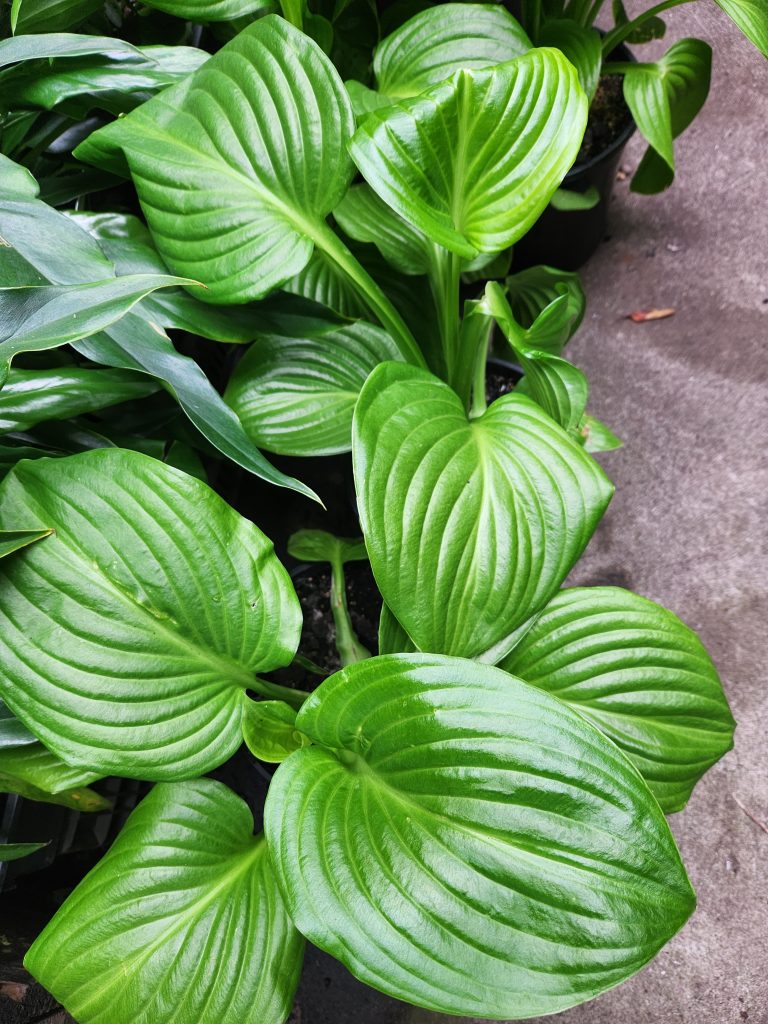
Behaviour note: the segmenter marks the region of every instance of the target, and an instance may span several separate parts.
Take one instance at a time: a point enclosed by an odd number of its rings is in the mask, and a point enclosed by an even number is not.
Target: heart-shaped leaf
[[[296,750],[308,744],[309,740],[296,730],[296,710],[283,701],[249,701],[246,705],[243,718],[243,737],[251,753],[260,760],[270,763],[279,763]]]
[[[113,166],[122,153],[129,167],[158,250],[170,268],[195,267],[195,280],[203,280],[209,290],[205,298],[213,302],[240,302],[262,296],[300,271],[311,257],[315,236],[323,232],[325,218],[343,197],[354,170],[345,146],[355,124],[346,92],[331,63],[314,42],[275,14],[250,25],[192,76],[87,139],[75,152],[86,161]],[[233,106],[232,95],[241,97]]]
[[[370,114],[355,134],[349,149],[370,186],[399,214],[437,243],[471,260],[478,252],[498,252],[516,242],[538,218],[576,157],[586,125],[587,103],[574,68],[558,50],[539,48],[489,70],[457,72],[450,81],[434,87],[418,97]]]
[[[768,59],[768,10],[763,0],[715,0],[719,7],[726,12],[743,33],[757,48]]]
[[[371,371],[381,362],[400,358],[397,347],[386,332],[364,321],[344,321],[321,313],[318,317],[285,317],[274,332],[259,331],[255,342],[238,365],[225,394],[225,399],[235,411],[254,443],[268,451],[301,456],[332,454],[351,450],[352,417],[357,397]]]
[[[276,886],[263,837],[253,835],[253,819],[245,803],[223,785],[207,778],[188,783],[157,786],[132,814],[111,850],[70,896],[26,954],[25,966],[81,1024],[96,1024],[108,1018],[115,1024],[169,1024],[187,1020],[196,1024],[283,1024],[290,1010],[303,958],[303,940],[292,924]]]
[[[384,599],[420,650],[468,656],[488,656],[553,595],[585,547],[612,494],[612,486],[598,465],[530,399],[513,393],[496,400],[482,416],[469,421],[459,398],[449,387],[425,371],[403,364],[384,363],[371,374],[359,397],[353,425],[353,461],[361,521],[372,568]]]
[[[697,781],[732,745],[734,723],[716,671],[698,637],[671,612],[633,593],[612,586],[564,590],[555,597],[500,667],[570,704],[617,743],[643,775],[665,812],[681,810]]]
[[[62,459],[19,463],[0,486],[0,524],[5,528],[40,525],[56,529],[53,536],[0,563],[0,620],[4,651],[0,693],[11,709],[50,749],[71,764],[101,772],[148,779],[179,779],[203,773],[226,759],[240,743],[242,710],[248,688],[273,697],[279,695],[254,675],[289,663],[299,640],[301,616],[295,592],[268,539],[201,482],[148,457],[120,449],[102,449]]]
[[[648,194],[658,192],[669,186],[673,180],[675,167],[673,140],[687,128],[701,109],[707,97],[710,83],[712,51],[708,44],[699,39],[682,39],[673,44],[660,60],[651,64],[632,64],[620,65],[624,70],[624,96],[640,131],[650,145],[634,176],[631,186],[632,190]]]
[[[460,69],[480,70],[504,63],[528,51],[532,45],[521,26],[503,6],[495,4],[444,3],[419,12],[381,42],[375,51],[373,69],[379,93],[392,101],[417,96],[431,87],[449,79]]]
[[[296,726],[316,744],[292,755],[277,769],[265,806],[265,830],[278,881],[292,918],[308,939],[340,959],[359,979],[396,997],[442,1012],[507,1020],[552,1013],[591,998],[637,971],[685,923],[695,900],[664,816],[638,774],[617,748],[568,706],[490,666],[426,654],[377,657],[344,669],[322,684],[300,711]]]
[[[53,419],[64,419],[92,412],[126,401],[151,395],[158,390],[159,384],[135,373],[120,370],[62,367],[49,370],[12,370],[0,394],[0,433],[12,431],[24,431],[41,422]]]

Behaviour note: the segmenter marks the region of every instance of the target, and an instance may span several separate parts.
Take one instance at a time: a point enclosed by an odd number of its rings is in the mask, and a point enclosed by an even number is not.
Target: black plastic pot
[[[589,260],[605,237],[608,222],[609,206],[623,151],[637,127],[628,110],[629,122],[620,135],[603,151],[585,163],[574,165],[563,181],[561,188],[583,194],[593,187],[599,194],[600,200],[592,209],[579,211],[560,211],[549,205],[529,232],[514,246],[513,269],[519,271],[535,265],[543,264],[569,271],[577,270]],[[631,53],[622,43],[610,56],[610,60],[627,62],[636,60]]]

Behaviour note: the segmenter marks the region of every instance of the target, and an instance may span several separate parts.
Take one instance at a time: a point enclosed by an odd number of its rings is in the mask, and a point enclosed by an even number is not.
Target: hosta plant
[[[614,986],[641,968],[688,919],[695,899],[663,812],[682,809],[699,777],[731,746],[733,722],[714,667],[696,636],[667,610],[619,588],[561,589],[608,505],[613,486],[590,452],[619,443],[587,410],[587,378],[561,354],[584,312],[577,279],[545,267],[508,276],[504,256],[548,204],[578,152],[588,104],[574,67],[557,48],[532,48],[502,14],[519,47],[469,60],[462,36],[442,39],[415,90],[360,114],[318,37],[342,21],[289,5],[248,23],[208,59],[77,34],[20,36],[0,44],[12,109],[4,125],[0,188],[0,471],[0,722],[18,787],[31,749],[45,762],[33,784],[48,795],[114,775],[156,783],[103,859],[74,891],[28,952],[27,967],[82,1024],[281,1024],[290,1012],[307,938],[385,994],[447,1013],[513,1020],[564,1009]],[[309,458],[351,452],[362,540],[303,530],[289,542],[296,557],[330,563],[332,613],[342,669],[321,681],[309,670],[303,689],[274,677],[277,669],[300,664],[301,608],[290,576],[256,522],[290,490],[313,494],[261,452]],[[343,565],[367,557],[383,601],[377,657],[370,657],[348,622]],[[242,797],[208,776],[245,744],[274,770],[259,835]],[[512,393],[487,395],[486,357],[494,330],[524,374]],[[236,466],[264,482],[247,519],[224,498]],[[184,18],[234,14],[230,3],[156,4]],[[68,142],[50,148],[54,124],[38,107],[69,110]],[[183,347],[209,362],[221,346],[230,343],[218,367],[224,397]],[[95,194],[114,186],[114,210]]]

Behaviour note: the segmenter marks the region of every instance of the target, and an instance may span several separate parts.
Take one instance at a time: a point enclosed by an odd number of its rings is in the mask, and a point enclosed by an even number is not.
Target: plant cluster
[[[584,314],[577,276],[540,266],[511,275],[508,253],[550,203],[579,150],[589,111],[583,65],[561,35],[564,15],[587,34],[600,5],[525,4],[524,28],[500,5],[448,4],[416,12],[378,42],[378,16],[365,0],[307,6],[286,0],[280,16],[259,0],[155,0],[142,11],[131,5],[14,0],[8,13],[17,35],[0,42],[0,432],[0,787],[34,798],[94,809],[102,798],[90,786],[109,774],[156,783],[109,850],[30,948],[26,966],[80,1022],[282,1024],[290,1011],[308,938],[377,989],[420,1006],[457,1014],[512,1020],[562,1010],[612,987],[642,967],[691,915],[695,899],[664,814],[683,808],[700,776],[731,747],[734,724],[715,668],[696,635],[669,611],[620,587],[561,588],[604,514],[614,488],[592,454],[621,442],[587,411],[588,380],[562,353]],[[302,607],[270,538],[222,497],[233,471],[259,478],[275,503],[292,490],[310,503],[314,492],[262,453],[306,459],[351,452],[362,540],[306,529],[289,539],[293,557],[331,565],[331,605],[341,669],[323,680],[299,653]],[[274,770],[260,835],[242,798],[208,775],[244,744]],[[383,602],[376,657],[356,637],[345,601],[344,564],[368,558]],[[513,392],[489,397],[486,364],[493,333],[523,373]],[[765,44],[766,20],[750,0],[717,0],[750,35]],[[678,74],[643,70],[668,99],[684,94]],[[275,679],[276,670],[307,666],[304,690]],[[604,45],[636,32],[619,8],[619,25]],[[31,852],[15,843],[4,859]]]

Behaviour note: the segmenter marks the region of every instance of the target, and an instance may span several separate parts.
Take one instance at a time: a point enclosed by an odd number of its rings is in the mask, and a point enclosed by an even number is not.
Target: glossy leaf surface
[[[528,51],[531,47],[530,40],[514,17],[502,5],[486,4],[449,3],[427,8],[413,17],[382,41],[375,51],[373,69],[379,92],[391,100],[413,97],[450,78],[460,69],[480,70],[504,63]]]
[[[468,421],[460,399],[447,385],[416,367],[389,363],[378,367],[367,381],[356,407],[353,431],[353,460],[360,515],[372,568],[383,598],[420,649],[466,656],[481,656],[504,641],[551,597],[585,547],[610,498],[613,488],[599,467],[530,399],[515,394],[501,397],[481,417]]]
[[[345,145],[355,126],[349,100],[337,73],[317,44],[273,14],[250,25],[192,76],[87,139],[77,150],[77,157],[113,168],[123,155],[132,175],[152,234],[164,261],[177,273],[195,266],[195,277],[208,285],[207,301],[241,302],[262,296],[303,269],[313,252],[313,237],[346,191],[353,169]]]
[[[10,844],[0,844],[0,862],[5,862],[20,859],[31,854],[44,847],[46,843],[14,843]]]
[[[323,683],[302,708],[296,723],[316,744],[291,756],[277,771],[266,801],[265,830],[281,890],[299,930],[348,966],[362,980],[398,998],[442,1012],[500,1019],[518,1019],[561,1010],[594,996],[638,970],[684,922],[694,907],[694,897],[664,816],[638,774],[613,744],[567,706],[490,666],[430,655],[378,657],[346,668]]]
[[[243,739],[253,755],[263,761],[270,763],[279,763],[296,750],[300,749],[309,742],[296,728],[296,710],[283,701],[249,701],[246,705],[243,718]]]
[[[353,157],[369,184],[394,210],[436,242],[466,258],[507,248],[523,235],[537,219],[575,159],[586,124],[587,104],[572,65],[556,50],[540,48],[490,70],[457,72],[450,81],[432,88],[422,95],[369,115],[354,136],[350,147]]]
[[[334,209],[334,217],[345,233],[356,241],[374,244],[386,260],[397,270],[406,275],[426,275],[433,264],[434,245],[422,232],[400,216],[390,207],[367,185],[363,183],[351,187],[340,204]]]
[[[665,812],[678,811],[685,805],[697,780],[731,747],[734,723],[716,671],[699,638],[671,612],[629,591],[611,587],[566,589],[556,596],[500,667],[565,701],[608,735],[637,766]]]
[[[555,19],[545,21],[537,41],[537,45],[558,47],[577,69],[581,85],[589,101],[593,99],[599,82],[602,63],[602,47],[600,34],[593,28],[589,28],[569,19]]]
[[[24,965],[81,1024],[168,1024],[184,1021],[206,1024],[283,1024],[290,1010],[303,955],[303,941],[289,919],[274,880],[263,837],[253,835],[253,819],[245,803],[220,783],[204,778],[190,783],[157,786],[132,814],[108,854],[78,886],[28,952]]]
[[[240,362],[227,387],[225,399],[235,412],[254,443],[268,451],[292,455],[322,455],[350,451],[352,418],[357,397],[371,371],[383,361],[400,359],[397,347],[385,331],[363,320],[346,321],[321,312],[318,316],[288,316],[277,322],[274,331],[259,330],[253,345]]]
[[[764,56],[768,58],[768,10],[763,0],[716,0],[716,2],[736,24],[747,38],[757,47]]]
[[[505,283],[507,297],[516,320],[526,331],[538,320],[536,332],[537,347],[558,355],[581,324],[586,307],[586,297],[578,274],[541,265],[532,267],[507,277]],[[568,296],[567,306],[559,312],[556,320],[547,322],[551,331],[544,332],[541,314],[551,307],[563,294]]]
[[[4,528],[38,523],[54,527],[55,535],[17,557],[0,561],[0,620],[5,645],[0,691],[7,704],[50,749],[71,764],[101,772],[148,779],[179,779],[202,773],[225,760],[240,743],[242,710],[247,689],[261,689],[254,674],[290,663],[298,642],[301,617],[295,592],[268,539],[202,483],[149,457],[117,449],[102,449],[63,459],[21,463],[6,477],[0,490],[0,521]]]
[[[627,65],[624,77],[624,96],[641,133],[649,143],[650,147],[637,169],[631,187],[636,192],[655,193],[669,186],[673,180],[675,167],[673,140],[685,130],[699,112],[707,97],[710,83],[712,52],[708,44],[699,39],[682,39],[673,44],[664,56],[654,64]]]
[[[38,423],[53,419],[65,419],[96,411],[124,401],[145,397],[157,391],[160,385],[137,374],[120,370],[63,367],[49,370],[12,370],[7,381],[0,392],[0,433],[26,430]]]

